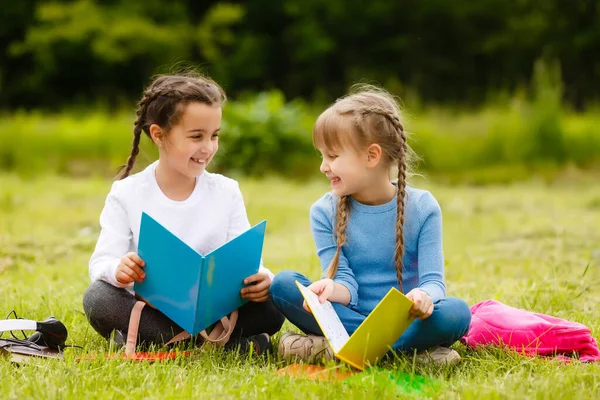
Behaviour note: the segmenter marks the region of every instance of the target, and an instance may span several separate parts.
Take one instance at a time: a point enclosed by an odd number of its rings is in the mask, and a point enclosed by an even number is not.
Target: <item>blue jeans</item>
[[[469,328],[471,317],[470,310],[466,302],[457,298],[448,297],[438,301],[434,305],[434,310],[431,316],[424,320],[415,320],[396,342],[392,347],[396,350],[404,352],[420,351],[429,349],[436,346],[443,346],[447,347],[464,336]],[[304,300],[295,283],[295,280],[308,287],[312,282],[302,274],[289,270],[278,273],[272,282],[270,289],[272,299],[277,308],[284,314],[287,319],[307,334],[323,335],[323,334],[312,314],[305,311],[302,306]],[[350,336],[365,319],[366,315],[361,314],[339,303],[331,303]]]

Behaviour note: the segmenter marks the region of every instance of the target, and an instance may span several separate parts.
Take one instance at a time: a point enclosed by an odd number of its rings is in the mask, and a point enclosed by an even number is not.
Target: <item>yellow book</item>
[[[395,288],[391,288],[387,294],[350,337],[329,300],[321,304],[318,300],[318,296],[306,287],[296,281],[297,285],[306,301],[308,306],[337,358],[360,370],[376,364],[379,359],[387,353],[413,321],[409,313],[413,305],[412,301]]]

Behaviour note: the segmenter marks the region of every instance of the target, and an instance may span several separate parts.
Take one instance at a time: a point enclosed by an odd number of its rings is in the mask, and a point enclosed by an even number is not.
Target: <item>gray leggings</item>
[[[99,334],[108,339],[114,330],[118,330],[126,337],[131,311],[137,300],[131,293],[124,289],[115,287],[103,281],[94,281],[84,293],[83,302],[84,310],[91,325]],[[274,305],[271,300],[261,303],[249,302],[238,309],[238,320],[230,339],[237,339],[263,333],[272,335],[280,330],[285,318]],[[158,310],[151,307],[144,307],[141,316],[138,334],[138,344],[161,344],[167,342],[174,336],[183,331],[183,329]]]

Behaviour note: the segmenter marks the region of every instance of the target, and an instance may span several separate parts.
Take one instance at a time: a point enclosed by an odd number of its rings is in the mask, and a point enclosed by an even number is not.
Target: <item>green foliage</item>
[[[536,94],[532,103],[516,97],[508,107],[489,106],[477,112],[432,108],[410,115],[405,125],[410,132],[409,142],[423,161],[419,169],[426,173],[474,183],[486,183],[528,179],[535,174],[550,176],[570,165],[583,169],[596,168],[600,163],[600,136],[596,133],[600,122],[600,113],[592,109],[584,114],[560,110],[557,98],[546,93],[549,89],[538,89],[543,94]],[[99,111],[84,113],[43,114],[39,112],[17,112],[0,118],[0,169],[27,174],[50,172],[74,175],[112,175],[118,166],[124,163],[130,151],[133,114],[124,112],[114,114]],[[217,172],[251,176],[278,175],[302,179],[319,174],[317,153],[312,146],[312,126],[319,111],[299,101],[286,102],[281,92],[273,91],[235,101],[229,101],[224,108],[223,132],[220,139],[220,149],[210,169]],[[136,168],[141,168],[158,157],[154,145],[145,137]]]
[[[413,146],[423,158],[425,170],[445,175],[457,175],[468,181],[480,183],[526,179],[535,173],[552,174],[568,165],[584,168],[596,167],[600,161],[600,137],[594,129],[600,116],[594,109],[584,113],[568,112],[561,106],[562,86],[558,64],[538,61],[535,68],[531,100],[514,97],[508,106],[488,106],[475,113],[434,109],[414,118],[414,125],[408,127],[415,132]]]
[[[313,174],[316,153],[312,145],[312,126],[314,119],[301,102],[286,103],[283,95],[279,92],[262,93],[255,98],[226,105],[223,141],[216,163],[217,170],[236,172],[243,174],[259,176],[269,173],[274,173],[297,177],[305,177]]]
[[[491,93],[514,90],[531,82],[533,66],[540,57],[557,60],[562,68],[563,99],[580,110],[597,100],[600,89],[600,37],[598,30],[600,3],[593,1],[568,2],[559,0],[506,2],[502,0],[406,1],[302,0],[228,2],[173,0],[30,0],[5,2],[0,18],[0,81],[4,85],[0,94],[0,108],[32,107],[55,108],[100,100],[112,105],[137,98],[140,88],[152,74],[169,70],[173,64],[184,62],[205,69],[231,93],[258,92],[277,88],[288,97],[328,102],[342,94],[350,84],[359,81],[377,82],[405,98],[417,94],[427,104],[465,104],[476,106]]]
[[[220,3],[208,10],[197,29],[197,42],[202,55],[208,62],[218,62],[226,56],[225,52],[235,44],[236,39],[235,34],[232,30],[231,27],[240,22],[244,16],[245,10],[241,5],[224,3]]]
[[[62,66],[57,65],[61,52],[78,50],[89,45],[90,58],[101,60],[111,64],[128,62],[140,55],[159,61],[172,58],[183,51],[185,43],[181,43],[181,31],[186,26],[160,26],[138,14],[124,4],[120,7],[113,9],[102,7],[91,0],[78,0],[71,3],[52,2],[45,4],[40,4],[36,10],[38,24],[30,28],[24,41],[13,43],[9,50],[11,54],[17,56],[26,53],[34,54],[40,65],[53,71]]]
[[[528,161],[553,161],[560,164],[565,160],[566,152],[561,124],[561,115],[562,111],[561,100],[563,96],[560,69],[558,63],[548,64],[540,60],[535,64],[534,73],[534,99],[531,106],[530,125],[531,137]]]
[[[133,114],[121,113],[114,115],[98,112],[83,114],[68,114],[44,115],[38,112],[17,112],[0,120],[0,169],[17,171],[23,174],[54,172],[81,176],[93,174],[110,175],[126,160],[131,148]],[[270,92],[242,101],[231,101],[226,104],[219,152],[210,170],[255,176],[278,174],[303,178],[313,174],[316,157],[311,138],[313,115],[306,106],[299,102],[286,103],[281,92]],[[157,158],[157,154],[150,140],[144,138],[141,143],[142,149],[137,161],[138,169]]]
[[[434,174],[459,177],[463,180],[482,183],[529,179],[533,174],[558,171],[571,164],[579,168],[594,168],[600,161],[600,137],[594,129],[600,118],[597,112],[577,113],[560,111],[554,114],[547,113],[536,104],[516,100],[508,107],[487,107],[477,113],[467,112],[452,112],[440,109],[433,109],[414,117],[407,127],[413,134],[411,141],[413,147],[423,160],[422,169]],[[550,139],[543,135],[556,135]]]

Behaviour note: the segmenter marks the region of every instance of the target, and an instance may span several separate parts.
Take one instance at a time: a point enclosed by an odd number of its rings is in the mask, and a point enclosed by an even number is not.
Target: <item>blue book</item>
[[[134,291],[193,336],[197,334],[249,301],[240,297],[240,290],[244,287],[243,280],[259,271],[266,224],[265,220],[206,255],[202,255],[182,241],[146,213],[142,213],[138,250],[139,256],[144,260],[146,277],[142,282],[135,282]]]

